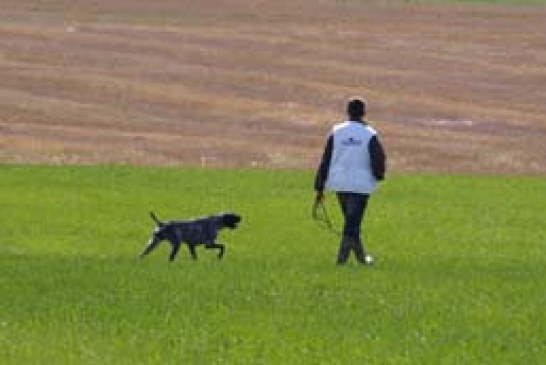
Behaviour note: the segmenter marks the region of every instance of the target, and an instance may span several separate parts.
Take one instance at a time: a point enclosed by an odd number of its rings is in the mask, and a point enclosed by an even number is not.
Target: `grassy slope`
[[[331,124],[343,117],[343,104],[350,95],[362,94],[370,100],[370,119],[378,123],[396,170],[460,171],[546,173],[543,145],[546,107],[543,101],[546,37],[545,9],[518,9],[500,6],[414,6],[402,0],[291,1],[211,0],[205,2],[162,0],[28,1],[4,0],[0,31],[0,161],[84,164],[119,163],[148,164],[199,164],[205,156],[208,166],[310,167]]]
[[[330,363],[448,363],[544,363],[545,330],[545,230],[542,223],[545,180],[524,178],[444,176],[392,176],[372,201],[366,223],[369,246],[379,261],[373,268],[358,267],[354,262],[341,269],[332,264],[337,246],[335,237],[319,229],[309,220],[311,174],[304,172],[276,171],[215,171],[105,167],[0,167],[1,236],[0,251],[0,362],[4,364],[71,363],[85,364],[176,363]],[[199,249],[200,261],[191,263],[185,250],[173,265],[166,264],[168,249],[163,246],[142,262],[136,259],[153,225],[146,212],[151,208],[164,218],[196,216],[219,210],[237,210],[245,219],[239,230],[221,234],[228,247],[225,261],[218,263],[213,254]],[[329,200],[330,212],[339,223],[333,198]]]
[[[542,5],[546,4],[546,0],[422,0],[418,0],[414,2],[425,3],[466,3],[487,4],[510,5]]]

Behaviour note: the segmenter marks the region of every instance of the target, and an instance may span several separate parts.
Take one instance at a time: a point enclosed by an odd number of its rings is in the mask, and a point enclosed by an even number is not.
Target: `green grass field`
[[[546,230],[543,224],[546,180],[538,178],[414,175],[391,176],[371,201],[365,223],[367,244],[377,261],[373,267],[358,266],[353,260],[345,268],[333,265],[338,239],[310,220],[312,173],[293,171],[251,171],[113,167],[0,167],[0,278],[2,297],[0,304],[0,364],[460,364],[541,364],[546,362],[546,246]],[[144,260],[137,259],[154,225],[147,213],[152,208],[162,218],[193,217],[223,210],[235,210],[245,217],[240,229],[221,233],[228,250],[220,263],[213,253],[198,248],[199,260],[193,263],[184,247],[175,263],[167,264],[168,246],[161,247]],[[340,223],[333,197],[327,201],[333,220]]]

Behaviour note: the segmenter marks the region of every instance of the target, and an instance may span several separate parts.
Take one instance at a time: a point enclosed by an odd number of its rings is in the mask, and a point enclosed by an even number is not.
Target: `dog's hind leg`
[[[140,255],[141,258],[153,251],[161,241],[155,240],[152,239],[148,244],[144,250]]]
[[[223,258],[225,250],[225,246],[222,244],[217,243],[213,242],[214,243],[206,244],[206,249],[219,249],[220,251],[218,255],[218,258],[221,259]]]
[[[174,261],[175,258],[180,248],[180,243],[176,244],[172,244],[172,248],[171,252],[169,256],[169,260],[170,262]]]

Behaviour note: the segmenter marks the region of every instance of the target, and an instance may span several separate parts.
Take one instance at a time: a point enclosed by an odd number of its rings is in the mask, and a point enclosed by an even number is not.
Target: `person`
[[[379,181],[384,180],[386,169],[386,156],[376,131],[363,119],[366,114],[366,102],[362,99],[352,99],[347,104],[347,110],[348,120],[334,126],[328,138],[320,164],[317,168],[314,187],[316,192],[315,205],[323,202],[325,189],[335,192],[344,218],[344,225],[339,249],[337,257],[337,264],[341,265],[346,263],[352,250],[360,263],[368,264],[373,261],[365,252],[360,231],[364,215],[369,198],[376,188]]]

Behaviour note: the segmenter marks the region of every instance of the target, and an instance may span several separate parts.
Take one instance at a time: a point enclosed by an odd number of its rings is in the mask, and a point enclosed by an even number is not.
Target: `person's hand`
[[[312,212],[312,216],[314,219],[318,219],[318,211],[321,204],[324,199],[324,195],[323,191],[317,191],[316,194],[315,201],[313,205]]]
[[[317,191],[315,199],[315,204],[319,204],[323,202],[324,198],[324,192],[322,191]]]

